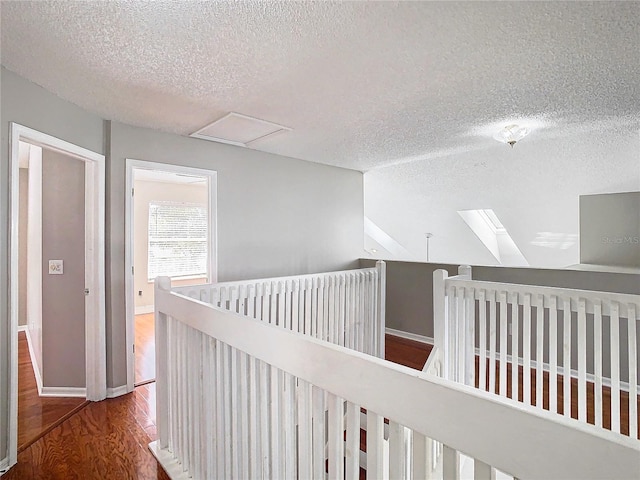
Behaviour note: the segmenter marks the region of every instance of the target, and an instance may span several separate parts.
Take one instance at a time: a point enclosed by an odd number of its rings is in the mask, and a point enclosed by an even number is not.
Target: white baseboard
[[[171,480],[186,480],[190,478],[189,474],[183,471],[183,466],[166,450],[161,450],[157,440],[149,444],[149,449],[165,471]]]
[[[26,332],[27,330],[27,325],[18,325],[17,330],[19,332]]]
[[[128,385],[122,385],[122,386],[110,388],[107,388],[107,398],[113,398],[121,396],[126,394],[129,393],[127,386]]]
[[[154,305],[148,305],[144,306],[136,306],[134,312],[135,315],[146,314],[152,313],[156,310],[155,309]]]
[[[403,331],[390,328],[387,327],[385,330],[386,334],[387,334],[427,344],[431,345],[435,344],[433,338],[413,333]]]
[[[7,457],[3,458],[5,459],[0,460],[0,476],[1,476],[8,471],[9,467],[9,458]]]
[[[86,398],[86,387],[42,387],[40,394],[40,396],[45,397],[71,397]]]
[[[25,327],[25,331],[29,352],[30,358],[36,382],[38,393],[41,397],[42,391],[43,386],[42,381],[42,376],[39,368],[35,359],[35,354],[29,329]]]

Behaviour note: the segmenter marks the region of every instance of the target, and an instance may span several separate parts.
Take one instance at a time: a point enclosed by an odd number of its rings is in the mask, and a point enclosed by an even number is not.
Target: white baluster
[[[569,298],[564,298],[563,301],[563,382],[563,414],[568,417],[571,417],[571,341],[572,333],[571,306]]]
[[[506,292],[500,292],[499,296],[500,308],[500,350],[499,383],[499,394],[502,396],[507,396],[507,351],[508,329],[507,306],[507,299]]]
[[[544,346],[545,342],[544,331],[544,299],[543,295],[537,295],[536,316],[536,387],[536,406],[541,409],[543,408],[543,402],[544,384],[543,380],[544,368]]]
[[[587,352],[586,300],[580,298],[578,302],[577,333],[578,341],[577,345],[578,365],[578,420],[585,423],[587,422],[587,386],[586,382]]]
[[[523,343],[523,402],[528,405],[532,405],[531,394],[531,294],[525,294],[523,301],[523,327],[522,331]]]
[[[640,433],[638,430],[638,410],[637,406],[638,390],[637,374],[638,370],[637,359],[637,343],[636,306],[629,303],[627,316],[628,320],[628,347],[629,369],[629,436],[633,438],[638,438]]]
[[[511,324],[512,328],[511,332],[512,338],[511,337],[512,349],[512,362],[511,366],[512,370],[511,374],[512,376],[512,398],[517,401],[519,398],[519,314],[518,293],[514,293],[511,302],[511,313],[512,311]]]
[[[557,399],[558,395],[557,386],[558,377],[557,372],[558,360],[557,341],[558,343],[557,300],[556,295],[551,295],[549,299],[549,362],[550,366],[549,381],[549,409],[551,412],[558,413],[558,408]]]
[[[594,387],[595,393],[595,400],[594,404],[595,410],[595,425],[602,428],[603,420],[602,378],[603,358],[603,347],[602,314],[602,305],[600,301],[596,301],[594,304],[594,369],[595,383]]]
[[[619,306],[617,302],[611,302],[610,309],[610,334],[611,344],[610,348],[611,356],[611,430],[620,434],[620,342],[620,337],[619,333],[620,327]]]

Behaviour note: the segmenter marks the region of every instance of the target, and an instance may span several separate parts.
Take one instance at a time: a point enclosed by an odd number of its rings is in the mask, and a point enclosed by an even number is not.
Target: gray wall
[[[622,193],[580,196],[580,262],[584,264],[609,265],[628,267],[640,267],[640,192]]]
[[[85,171],[84,162],[43,148],[42,157],[43,186],[42,191],[42,260],[42,354],[43,360],[42,379],[44,387],[86,387],[85,360],[85,261],[84,257]],[[63,275],[48,275],[48,260],[63,259]]]
[[[9,359],[8,354],[8,262],[8,244],[9,184],[9,122],[16,122],[100,153],[104,153],[104,143],[103,120],[98,116],[87,112],[72,104],[61,99],[4,68],[0,68],[0,135],[1,139],[0,160],[0,245],[0,459],[5,458],[7,450],[8,412],[8,397],[9,393],[8,374]]]
[[[408,262],[387,261],[386,323],[387,327],[433,338],[433,288],[432,284],[433,272],[438,269],[446,269],[450,276],[457,274],[458,265]],[[472,279],[496,282],[536,285],[636,294],[640,294],[640,276],[634,274],[565,270],[479,266],[472,266]],[[375,259],[360,259],[360,268],[375,266]]]
[[[27,258],[28,252],[27,248],[28,202],[28,170],[25,168],[20,168],[19,177],[19,193],[20,197],[19,214],[19,290],[19,326],[26,326],[27,322],[27,296],[26,292],[27,284]]]
[[[0,223],[0,271],[0,420],[0,460],[6,456],[8,424],[8,364],[8,273],[9,137],[9,122],[19,123],[107,156],[106,252],[107,316],[107,381],[109,388],[126,384],[124,252],[125,157],[135,159],[213,169],[218,172],[218,277],[223,280],[314,272],[355,267],[362,252],[363,236],[363,190],[361,173],[219,144],[109,122],[61,99],[2,67],[0,71],[1,94]]]
[[[107,372],[109,385],[123,385],[126,381],[125,331],[124,244],[125,159],[129,158],[215,170],[217,174],[218,279],[222,281],[327,271],[356,267],[363,246],[363,190],[361,173],[231,146],[134,127],[112,122],[110,128],[110,154],[108,182],[107,228],[110,247],[107,260],[110,291],[108,322],[108,348],[110,359]]]

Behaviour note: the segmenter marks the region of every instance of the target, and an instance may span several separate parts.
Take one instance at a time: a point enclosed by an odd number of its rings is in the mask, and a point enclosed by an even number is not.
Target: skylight
[[[492,230],[496,233],[506,233],[506,230],[503,225],[500,221],[495,213],[492,209],[483,209],[479,210],[476,210],[481,217],[487,222]]]

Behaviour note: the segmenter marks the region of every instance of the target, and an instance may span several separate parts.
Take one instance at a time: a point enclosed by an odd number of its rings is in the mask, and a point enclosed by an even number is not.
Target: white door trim
[[[125,207],[125,292],[127,367],[127,391],[130,392],[134,390],[135,375],[134,335],[135,297],[133,278],[133,208],[132,193],[134,180],[133,175],[134,169],[142,169],[206,177],[208,181],[209,243],[210,248],[208,252],[209,282],[217,282],[217,182],[217,172],[212,170],[126,158]]]
[[[85,283],[90,292],[85,310],[86,387],[88,400],[103,400],[106,396],[106,344],[105,319],[105,156],[52,136],[13,122],[10,122],[10,151],[11,155],[9,169],[10,182],[9,209],[10,238],[9,247],[9,307],[10,317],[9,326],[10,340],[9,349],[10,375],[9,420],[9,466],[17,462],[17,414],[18,392],[18,251],[19,205],[19,158],[18,149],[20,140],[71,156],[85,162],[85,262]]]

